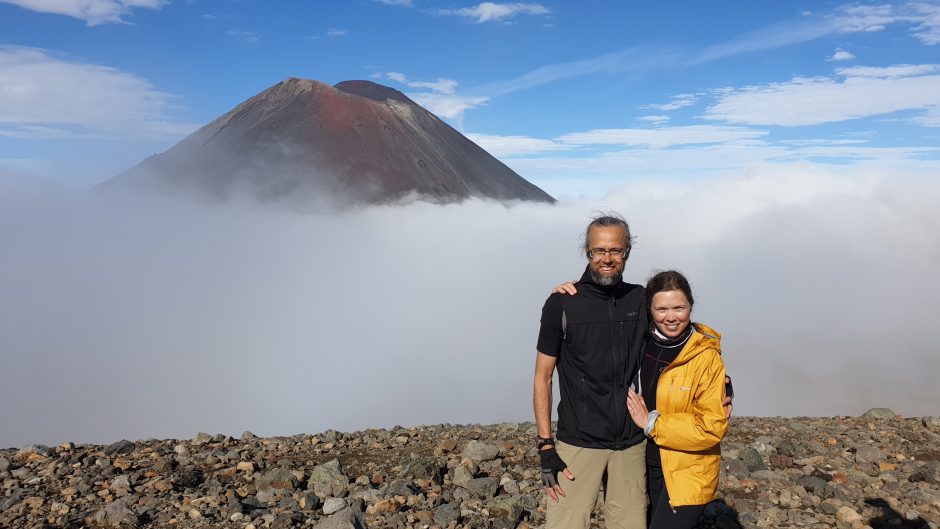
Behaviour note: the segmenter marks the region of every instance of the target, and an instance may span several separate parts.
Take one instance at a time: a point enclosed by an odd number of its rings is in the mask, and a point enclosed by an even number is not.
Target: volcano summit
[[[389,203],[412,195],[436,202],[453,202],[473,197],[506,200],[554,202],[553,198],[400,92],[369,81],[345,81],[333,86],[313,80],[289,78],[257,94],[186,138],[165,152],[151,157],[102,185],[103,189],[148,188],[190,194],[201,198],[220,199],[246,194],[263,201],[285,201],[318,209],[372,203]]]

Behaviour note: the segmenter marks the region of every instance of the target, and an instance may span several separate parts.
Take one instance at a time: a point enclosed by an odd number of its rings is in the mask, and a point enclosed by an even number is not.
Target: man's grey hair
[[[634,239],[631,234],[628,223],[620,214],[611,211],[603,214],[592,219],[585,230],[583,247],[586,257],[590,258],[589,236],[590,230],[594,227],[619,227],[623,228],[625,234],[623,244],[626,250],[631,249],[634,242]]]

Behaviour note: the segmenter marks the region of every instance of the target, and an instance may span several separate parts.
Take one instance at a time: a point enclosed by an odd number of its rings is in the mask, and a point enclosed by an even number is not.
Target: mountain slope
[[[270,87],[205,126],[164,153],[150,157],[132,169],[103,184],[103,188],[150,187],[190,192],[202,197],[223,199],[244,193],[262,200],[290,200],[307,204],[338,205],[390,202],[415,193],[436,202],[451,202],[473,197],[507,200],[554,202],[553,198],[523,178],[441,120],[396,90],[367,81],[343,81],[334,87],[317,81],[291,78]]]

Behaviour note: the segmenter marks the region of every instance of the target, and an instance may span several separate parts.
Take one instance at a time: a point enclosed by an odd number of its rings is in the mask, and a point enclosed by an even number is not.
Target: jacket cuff
[[[649,412],[647,425],[645,426],[644,432],[647,437],[651,437],[651,433],[655,425],[656,420],[659,418],[660,414],[657,410],[653,410]]]

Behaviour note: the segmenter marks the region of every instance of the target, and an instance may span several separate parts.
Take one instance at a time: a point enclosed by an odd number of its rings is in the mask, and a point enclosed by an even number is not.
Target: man
[[[548,496],[547,529],[587,529],[601,485],[604,480],[606,524],[609,529],[646,529],[645,433],[634,424],[626,410],[627,389],[637,372],[647,320],[645,293],[641,286],[622,282],[622,275],[631,247],[629,227],[622,218],[608,215],[596,218],[587,226],[584,249],[589,262],[574,295],[552,294],[543,306],[534,384],[534,405],[543,480]],[[559,373],[560,394],[557,441],[551,437],[552,376],[557,365]]]

